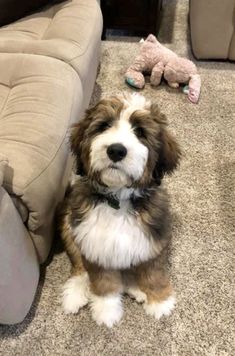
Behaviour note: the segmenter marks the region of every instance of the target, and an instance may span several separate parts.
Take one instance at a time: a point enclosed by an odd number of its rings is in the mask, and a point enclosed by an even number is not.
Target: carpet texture
[[[166,179],[165,183],[170,193],[173,216],[173,236],[169,259],[169,268],[171,277],[177,296],[177,306],[172,315],[159,321],[145,315],[142,306],[138,305],[127,297],[124,298],[124,318],[119,325],[110,330],[103,327],[99,327],[92,321],[89,309],[85,308],[76,316],[65,316],[61,309],[59,296],[61,288],[69,275],[69,263],[65,253],[56,254],[50,264],[42,275],[34,305],[23,323],[15,326],[0,326],[0,353],[5,356],[28,355],[82,355],[86,356],[105,355],[135,355],[186,356],[198,355],[215,356],[235,355],[234,284],[234,197],[235,171],[234,163],[235,119],[235,64],[226,62],[211,62],[197,62],[202,81],[202,91],[199,105],[189,104],[185,95],[164,85],[154,89],[148,83],[142,92],[146,97],[157,101],[163,112],[167,115],[171,130],[175,133],[181,144],[184,154],[180,168],[173,177]],[[101,66],[92,100],[93,104],[102,96],[124,90],[129,90],[123,81],[123,73],[138,51],[138,43],[128,42],[121,39],[104,42],[102,46]],[[167,0],[165,4],[162,24],[159,39],[166,45],[181,55],[191,58],[188,30],[188,0]]]

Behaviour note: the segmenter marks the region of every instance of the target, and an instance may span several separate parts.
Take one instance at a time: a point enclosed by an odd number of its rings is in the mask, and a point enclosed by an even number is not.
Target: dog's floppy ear
[[[153,104],[151,108],[151,112],[154,117],[154,119],[158,122],[160,126],[160,130],[158,134],[159,147],[158,152],[158,160],[157,160],[153,175],[155,180],[160,184],[162,179],[165,174],[171,174],[178,166],[181,155],[181,151],[179,146],[174,137],[170,133],[167,129],[167,121],[165,115],[161,113],[157,106]]]
[[[78,123],[73,125],[71,129],[70,142],[71,150],[74,155],[75,155],[76,159],[76,166],[77,164],[76,174],[81,175],[85,174],[84,173],[83,166],[81,158],[81,150],[84,137],[86,130],[89,126],[92,119],[91,115],[89,110],[87,110],[85,116],[85,117],[82,121]]]
[[[159,135],[160,146],[159,151],[158,159],[155,167],[154,174],[155,178],[159,179],[163,179],[164,174],[170,174],[177,168],[181,156],[181,152],[178,144],[172,135],[164,128],[162,128]]]

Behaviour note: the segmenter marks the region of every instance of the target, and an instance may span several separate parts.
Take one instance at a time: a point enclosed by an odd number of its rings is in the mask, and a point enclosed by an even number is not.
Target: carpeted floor
[[[199,62],[198,66],[202,79],[202,91],[200,103],[196,105],[190,104],[184,95],[177,90],[167,88],[164,84],[155,90],[147,85],[143,92],[147,97],[156,100],[168,117],[171,128],[181,143],[184,153],[181,167],[175,175],[166,181],[171,197],[174,220],[173,239],[170,254],[170,273],[177,295],[177,307],[171,316],[158,321],[146,316],[141,306],[132,301],[128,298],[124,298],[125,315],[120,325],[109,330],[104,327],[98,327],[92,320],[87,307],[76,316],[67,316],[62,313],[59,296],[61,287],[69,275],[69,264],[65,253],[56,254],[42,277],[35,302],[25,321],[17,326],[0,326],[0,354],[5,356],[78,355],[87,356],[114,355],[205,356],[224,356],[235,354],[234,285],[234,197],[235,169],[234,165],[235,117],[235,64],[223,62]],[[138,43],[119,41],[108,41],[102,44],[101,66],[92,101],[95,102],[100,96],[127,89],[123,81],[124,71],[138,50]],[[179,54],[192,58],[189,47],[187,19],[188,9],[188,0],[167,0],[165,4],[165,10],[159,39]]]

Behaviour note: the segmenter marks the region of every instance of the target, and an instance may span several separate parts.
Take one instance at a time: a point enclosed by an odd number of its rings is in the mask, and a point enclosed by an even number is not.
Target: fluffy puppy
[[[161,180],[165,174],[170,174],[177,167],[180,156],[179,146],[166,128],[166,118],[159,110],[156,104],[152,104],[139,94],[124,94],[103,99],[94,107],[86,111],[85,118],[72,130],[71,141],[72,152],[76,157],[78,174],[65,199],[60,218],[60,229],[67,253],[72,263],[71,276],[64,286],[63,297],[63,308],[66,313],[77,313],[79,309],[89,302],[93,319],[99,324],[104,324],[110,327],[122,318],[122,293],[126,292],[143,305],[146,312],[157,318],[170,313],[174,306],[175,301],[172,288],[164,268],[166,256],[166,248],[170,238],[170,222],[166,192],[161,186]]]

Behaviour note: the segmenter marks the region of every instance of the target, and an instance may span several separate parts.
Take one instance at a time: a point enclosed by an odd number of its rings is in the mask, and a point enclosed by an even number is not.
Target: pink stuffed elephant
[[[177,56],[174,52],[160,44],[155,36],[150,34],[145,41],[141,44],[140,53],[135,59],[133,64],[128,69],[125,74],[125,78],[127,83],[132,86],[140,89],[144,87],[145,83],[145,79],[143,73],[151,73],[150,81],[153,86],[157,86],[160,84],[162,76],[163,75],[169,86],[173,88],[178,88],[180,84],[188,84],[188,99],[193,103],[197,103],[199,99],[201,83],[200,77],[198,73],[195,64],[190,60]]]

